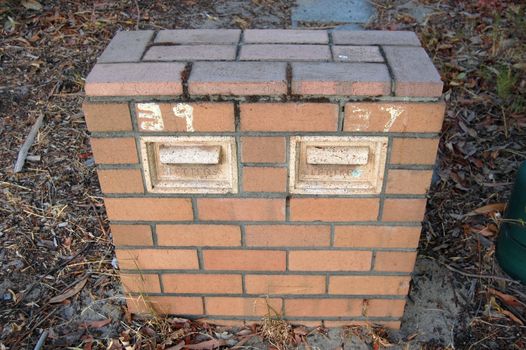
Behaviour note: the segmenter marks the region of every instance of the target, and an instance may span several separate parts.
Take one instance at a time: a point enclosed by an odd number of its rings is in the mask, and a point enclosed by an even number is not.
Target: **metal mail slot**
[[[377,194],[381,192],[384,174],[388,139],[384,137],[377,137],[299,136],[291,138],[290,145],[291,160],[289,178],[289,189],[291,193],[306,194]]]
[[[147,190],[156,193],[237,193],[237,167],[236,146],[235,137],[206,137],[183,136],[179,137],[141,137],[141,153]]]

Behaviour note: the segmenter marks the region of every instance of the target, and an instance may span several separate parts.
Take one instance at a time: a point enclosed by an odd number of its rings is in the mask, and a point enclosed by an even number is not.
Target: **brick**
[[[240,52],[240,60],[243,61],[327,61],[331,59],[331,53],[328,45],[301,45],[279,44],[252,44],[250,45],[243,45]]]
[[[381,252],[376,252],[376,254],[374,266],[374,270],[378,271],[395,272],[412,272],[415,263],[416,257],[417,252],[393,252],[379,251]]]
[[[324,225],[246,225],[245,241],[247,246],[254,246],[271,247],[273,246],[303,247],[330,246],[330,226]]]
[[[138,163],[138,159],[135,141],[135,139],[130,137],[118,138],[98,138],[92,137],[90,140],[93,154],[97,164],[123,164],[127,163],[134,164]]]
[[[286,160],[286,141],[284,137],[241,137],[241,158],[243,163],[284,163]]]
[[[199,220],[206,220],[229,221],[281,221],[285,219],[285,199],[247,198],[198,198],[197,201]]]
[[[421,222],[424,217],[426,206],[426,199],[390,199],[384,199],[384,206],[383,210],[382,221],[404,221]]]
[[[390,162],[392,164],[427,164],[431,165],[435,164],[437,150],[439,142],[439,138],[395,138],[393,141]]]
[[[290,201],[290,221],[366,221],[377,220],[379,205],[379,200],[376,198],[292,198]]]
[[[381,325],[387,328],[391,329],[396,330],[400,329],[401,321],[378,321],[376,320],[372,322],[362,321],[351,321],[353,320],[345,321],[335,321],[325,320],[323,325],[327,328],[342,328],[352,326],[359,326],[371,328],[374,325]]]
[[[121,249],[117,249],[116,254],[120,269],[138,270],[141,271],[149,269],[195,269],[199,268],[196,250],[190,249],[143,249],[137,250]]]
[[[287,168],[259,167],[243,167],[243,190],[246,192],[286,192],[287,180],[288,173],[287,172]]]
[[[443,84],[440,75],[434,66],[431,60],[424,49],[420,47],[402,47],[384,46],[383,49],[395,81],[395,96],[426,97],[438,97],[442,95]]]
[[[356,96],[371,96],[390,95],[391,91],[391,79],[386,65],[378,63],[292,63],[292,81],[291,85],[293,94],[304,95],[333,95]]]
[[[202,323],[206,323],[210,325],[214,325],[220,327],[225,327],[229,329],[233,327],[237,327],[241,328],[245,326],[246,324],[247,323],[243,320],[239,320],[219,319],[209,319],[203,318],[205,319],[198,319],[195,321]]]
[[[113,244],[117,246],[129,245],[134,246],[149,246],[153,245],[152,235],[152,231],[149,225],[125,225],[111,224],[111,235],[113,239]]]
[[[263,298],[251,298],[229,297],[205,297],[205,305],[207,314],[214,316],[263,316],[269,313],[273,314],[273,309],[280,314],[282,307],[282,303],[281,299]]]
[[[153,244],[151,229],[149,225],[129,225],[111,224],[111,232],[113,240],[114,245],[119,246],[152,246]]]
[[[393,45],[416,46],[420,46],[420,41],[414,32],[408,31],[381,31],[377,30],[357,31],[341,31],[339,30],[332,33],[334,44],[339,45],[343,44],[354,45]]]
[[[225,60],[234,60],[236,57],[237,46],[233,45],[178,45],[176,46],[154,46],[149,49],[144,56],[143,61],[202,61]]]
[[[249,29],[244,31],[244,43],[284,43],[307,44],[328,44],[328,35],[326,30],[294,30],[272,29],[259,29],[253,30]]]
[[[337,131],[338,109],[337,104],[321,103],[251,103],[240,105],[241,118],[241,130],[244,131]]]
[[[390,329],[395,330],[399,330],[401,327],[401,321],[375,321],[375,323],[383,326]]]
[[[235,294],[242,293],[242,284],[241,275],[227,274],[219,274],[215,275],[209,274],[163,274],[162,277],[164,289],[165,293],[185,293],[208,294],[215,294],[230,293]]]
[[[266,62],[196,62],[193,65],[188,82],[189,93],[193,95],[281,95],[287,93],[286,69],[286,63]]]
[[[370,226],[355,225],[351,226],[335,226],[334,246],[339,247],[364,248],[417,248],[421,231],[421,226],[412,227],[400,226]]]
[[[378,63],[380,62],[385,62],[378,46],[334,46],[332,48],[334,60],[338,62],[374,62]]]
[[[82,106],[88,129],[92,132],[97,131],[132,131],[132,126],[129,108],[128,104],[124,103],[96,103],[84,102]]]
[[[85,90],[87,96],[132,96],[173,95],[181,95],[183,91],[182,88],[181,75],[185,67],[185,63],[121,63],[117,64],[96,64],[86,79]]]
[[[292,325],[295,326],[302,326],[306,327],[313,328],[323,327],[323,320],[308,320],[310,321],[302,320],[287,320],[287,323]]]
[[[376,322],[358,321],[352,320],[336,321],[328,320],[324,320],[324,326],[327,328],[344,328],[357,326],[362,327],[372,327],[373,324],[376,324]]]
[[[233,103],[201,103],[197,102],[188,104],[192,107],[192,125],[195,132],[230,132],[235,131],[234,112],[234,108]],[[174,109],[177,104],[161,103],[156,105],[158,106],[162,123],[162,130],[156,130],[159,131],[188,132],[186,120],[187,119],[175,116]],[[152,122],[152,116],[151,112],[142,109],[143,104],[136,104],[135,107],[139,129],[142,131],[151,131],[152,127],[148,124]]]
[[[104,51],[97,60],[98,63],[136,62],[139,62],[146,48],[153,36],[154,32],[153,30],[136,30],[134,31],[120,31],[116,33],[114,37]]]
[[[311,294],[325,294],[325,276],[309,276],[301,275],[297,276],[291,275],[245,275],[245,286],[247,294],[260,294],[264,295],[283,294],[298,294],[302,295]]]
[[[410,103],[354,102],[345,104],[345,116],[343,130],[348,131],[392,132],[422,132],[437,133],[441,130],[444,117],[445,104],[440,102],[438,103]]]
[[[288,261],[289,270],[294,271],[368,271],[371,267],[372,251],[331,251],[327,250],[323,251],[315,250],[310,250],[308,251],[290,251]]]
[[[140,169],[98,169],[97,172],[102,191],[105,193],[143,193],[144,191],[142,177]]]
[[[154,41],[156,43],[190,44],[237,44],[240,36],[241,30],[237,29],[177,29],[173,30],[163,30],[159,31]]]
[[[409,289],[409,285],[411,278],[408,276],[330,276],[329,281],[329,294],[365,295],[406,295]]]
[[[286,253],[282,251],[256,250],[203,250],[204,264],[204,268],[207,270],[228,270],[251,271],[284,271],[286,263]]]
[[[426,194],[430,185],[433,171],[429,170],[405,170],[389,169],[388,174],[386,193],[391,194]]]
[[[142,198],[105,198],[104,201],[108,216],[110,220],[135,221],[165,221],[188,220],[193,220],[193,216],[191,199],[187,198]]]
[[[364,316],[371,317],[399,317],[403,316],[404,312],[405,304],[406,304],[405,300],[378,299],[370,299],[365,302],[367,306],[364,306]]]
[[[153,316],[164,315],[200,315],[204,314],[202,298],[200,297],[184,297],[162,296],[140,296],[138,297],[128,297],[127,302],[128,308],[131,313],[138,314],[153,314]]]
[[[285,315],[288,317],[344,317],[361,316],[362,299],[285,299]]]
[[[161,291],[159,278],[157,274],[146,274],[142,273],[138,274],[129,274],[121,273],[120,278],[126,292],[129,293],[133,292],[138,293],[160,293]]]
[[[191,224],[189,225],[157,225],[156,229],[158,245],[163,246],[241,246],[241,236],[240,227],[235,225],[211,225]]]

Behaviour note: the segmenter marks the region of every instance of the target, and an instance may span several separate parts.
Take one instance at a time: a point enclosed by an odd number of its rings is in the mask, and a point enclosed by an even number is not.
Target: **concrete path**
[[[297,5],[292,10],[292,28],[329,24],[335,24],[338,26],[334,29],[362,29],[363,24],[365,24],[374,13],[374,7],[366,0],[297,0]]]

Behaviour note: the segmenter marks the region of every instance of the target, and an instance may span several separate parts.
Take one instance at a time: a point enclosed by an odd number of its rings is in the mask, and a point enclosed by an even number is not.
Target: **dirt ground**
[[[328,349],[407,348],[446,349],[526,349],[526,288],[508,278],[499,268],[493,255],[504,202],[508,197],[518,164],[526,158],[526,5],[513,1],[481,0],[474,1],[390,0],[374,1],[378,15],[370,22],[369,28],[416,30],[445,80],[445,98],[448,105],[434,181],[431,191],[415,274],[401,332],[389,333],[377,328],[311,329],[277,324],[265,341],[266,327],[254,326],[243,329],[223,329],[175,318],[134,319],[127,313],[114,267],[110,236],[81,109],[83,80],[116,30],[182,28],[289,28],[292,0],[200,1],[61,1],[9,0],[0,3],[0,240],[0,349],[33,349],[43,331],[48,331],[44,348],[113,349],[181,349],[183,344],[209,343],[193,349],[239,346],[260,349],[288,342],[291,347]],[[42,114],[45,121],[29,154],[41,158],[26,163],[23,173],[12,173],[18,150],[34,122]]]

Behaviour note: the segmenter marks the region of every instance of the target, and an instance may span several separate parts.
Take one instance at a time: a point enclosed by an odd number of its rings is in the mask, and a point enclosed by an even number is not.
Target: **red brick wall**
[[[406,32],[336,32],[330,35],[325,31],[248,31],[226,30],[199,31],[119,32],[87,79],[84,109],[99,176],[125,290],[130,296],[128,304],[132,312],[148,312],[153,307],[157,312],[212,319],[220,323],[254,321],[268,312],[267,303],[291,322],[331,326],[372,321],[397,328],[404,309],[420,233],[445,105],[439,100],[442,87],[440,79],[414,34]],[[290,138],[299,135],[344,136],[387,136],[387,160],[380,194],[337,195],[301,195],[289,193]],[[223,194],[149,193],[145,184],[140,147],[141,136],[233,136],[237,142],[238,193]],[[149,131],[141,128],[136,103],[157,103],[163,117],[163,130]],[[189,131],[184,119],[173,116],[172,107],[181,102],[193,107],[193,131]],[[395,108],[396,119],[389,110]]]

